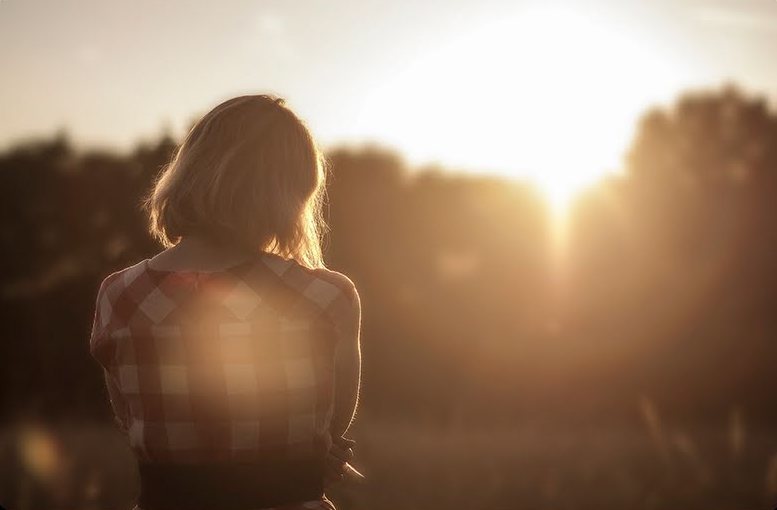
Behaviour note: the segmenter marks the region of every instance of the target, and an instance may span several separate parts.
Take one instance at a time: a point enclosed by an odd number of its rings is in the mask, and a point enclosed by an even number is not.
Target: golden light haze
[[[593,183],[605,172],[619,169],[621,153],[631,137],[635,122],[645,105],[662,100],[682,85],[682,69],[658,42],[639,38],[637,34],[622,32],[613,21],[575,8],[542,6],[518,10],[512,15],[483,25],[419,56],[404,70],[371,94],[367,110],[368,131],[382,126],[384,136],[415,160],[433,159],[441,153],[458,168],[482,169],[514,177],[531,179],[547,197],[554,209],[562,209],[581,188]],[[407,122],[413,111],[420,115],[412,122]]]
[[[325,145],[376,143],[396,148],[414,165],[437,163],[446,168],[499,174],[533,181],[559,212],[579,190],[609,171],[618,171],[637,119],[649,106],[669,103],[682,89],[717,86],[728,80],[774,95],[777,74],[768,51],[777,41],[777,3],[755,0],[721,3],[682,0],[649,2],[601,0],[566,2],[462,0],[419,2],[336,1],[296,2],[234,0],[222,2],[132,2],[8,0],[0,3],[0,65],[5,73],[0,85],[0,146],[64,128],[81,144],[126,148],[165,129],[179,137],[195,117],[228,96],[257,91],[279,92],[308,122]]]

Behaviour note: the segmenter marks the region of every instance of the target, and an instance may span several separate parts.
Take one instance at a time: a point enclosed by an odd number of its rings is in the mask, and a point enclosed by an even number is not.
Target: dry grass
[[[521,509],[733,509],[772,508],[777,500],[777,436],[746,429],[742,416],[735,410],[718,424],[686,430],[666,426],[653,403],[646,401],[642,403],[643,425],[632,427],[572,427],[549,423],[508,427],[472,428],[410,424],[361,423],[355,433],[359,442],[357,465],[368,477],[367,483],[336,488],[332,493],[341,510],[432,510],[446,508],[503,510]],[[0,453],[3,457],[0,503],[17,510],[68,508],[129,509],[137,483],[131,456],[118,432],[102,426],[66,426],[53,431],[45,429],[9,429],[0,435]]]

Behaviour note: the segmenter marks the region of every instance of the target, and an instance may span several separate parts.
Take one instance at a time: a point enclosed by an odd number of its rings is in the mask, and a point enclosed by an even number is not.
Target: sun
[[[360,130],[401,149],[413,163],[437,162],[451,167],[498,174],[529,181],[542,191],[555,213],[562,215],[581,190],[595,183],[607,173],[618,169],[638,117],[647,106],[671,96],[678,87],[679,74],[656,42],[638,38],[632,31],[619,30],[619,23],[566,7],[538,7],[524,9],[460,35],[413,59],[394,75],[378,84],[363,105]]]

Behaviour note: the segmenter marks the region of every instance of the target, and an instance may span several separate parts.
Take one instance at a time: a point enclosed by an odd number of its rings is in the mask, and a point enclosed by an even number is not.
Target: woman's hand
[[[343,438],[335,438],[327,454],[324,484],[329,487],[345,479],[352,471],[347,464],[352,460],[354,456],[353,447],[356,443],[352,440]]]

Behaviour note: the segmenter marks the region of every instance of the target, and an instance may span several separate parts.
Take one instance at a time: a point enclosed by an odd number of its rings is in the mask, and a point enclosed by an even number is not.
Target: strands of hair
[[[286,105],[282,98],[268,95],[249,95],[234,98],[221,103],[195,123],[168,165],[162,170],[144,204],[149,216],[150,233],[165,246],[170,247],[187,235],[204,235],[235,246],[254,251],[265,251],[296,260],[309,268],[323,267],[321,241],[326,228],[322,210],[325,200],[326,167],[324,158],[307,127]]]

